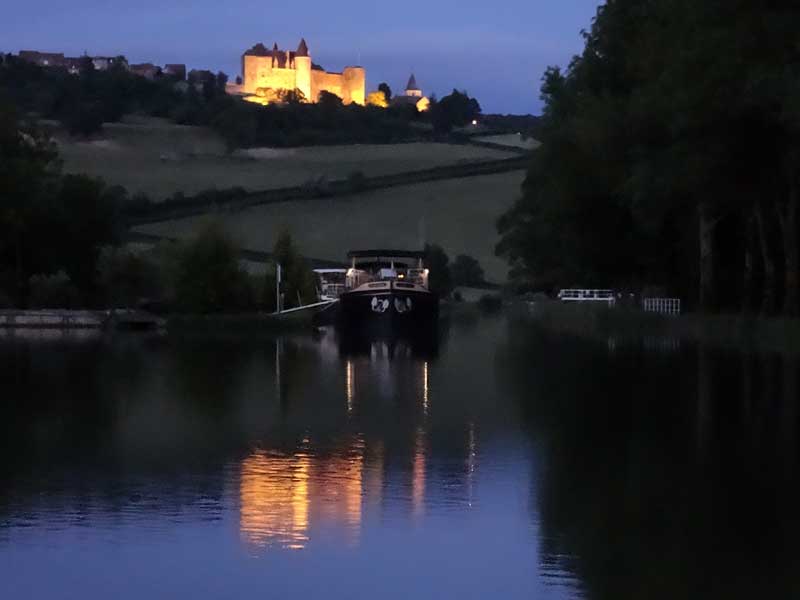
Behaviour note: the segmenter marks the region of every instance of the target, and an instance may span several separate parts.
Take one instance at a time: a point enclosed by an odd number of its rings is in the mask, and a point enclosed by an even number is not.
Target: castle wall
[[[297,86],[296,72],[294,69],[278,68],[274,68],[263,78],[259,78],[259,87],[271,88],[275,90],[281,89],[291,91],[295,90]]]
[[[267,56],[257,55],[267,53],[266,49],[260,44],[253,49],[257,52],[243,54],[242,67],[243,84],[240,89],[243,94],[255,95],[260,88],[269,88],[273,90],[300,90],[309,102],[316,102],[321,91],[327,91],[340,97],[345,104],[356,103],[364,106],[366,99],[366,81],[365,70],[360,67],[347,67],[341,74],[312,69],[311,57],[303,55],[305,50],[298,55],[286,53],[285,68],[273,67],[273,59],[271,55]]]
[[[330,73],[322,71],[314,70],[311,75],[311,91],[312,97],[309,99],[313,102],[316,102],[321,91],[327,91],[335,94],[341,98],[344,96],[342,87],[343,81],[342,74]]]
[[[294,61],[296,76],[296,88],[302,93],[306,100],[310,101],[314,101],[316,97],[312,97],[312,65],[310,57],[300,56],[296,56]]]
[[[271,58],[246,55],[243,58],[243,90],[245,93],[254,94],[259,86],[260,77],[264,77],[271,69]]]
[[[346,67],[343,72],[343,89],[344,95],[342,96],[345,103],[355,103],[361,105],[365,105],[366,95],[366,79],[365,70],[360,67]]]

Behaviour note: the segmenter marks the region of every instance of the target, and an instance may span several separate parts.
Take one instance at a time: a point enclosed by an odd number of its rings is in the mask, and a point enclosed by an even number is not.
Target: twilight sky
[[[313,60],[332,72],[358,62],[366,68],[369,91],[385,80],[395,91],[403,88],[412,69],[426,94],[446,95],[453,87],[464,89],[480,100],[485,112],[539,113],[539,80],[547,64],[565,65],[582,47],[579,31],[589,26],[600,0],[505,0],[498,2],[471,0],[406,0],[402,2],[379,2],[363,0],[315,0],[276,2],[265,0],[42,0],[10,3],[0,11],[0,51],[15,52],[24,49],[98,55],[125,54],[131,62],[186,63],[188,67],[226,71],[232,80],[240,71],[240,54],[259,40],[271,47],[276,40],[281,48],[295,50],[302,35],[307,39]]]

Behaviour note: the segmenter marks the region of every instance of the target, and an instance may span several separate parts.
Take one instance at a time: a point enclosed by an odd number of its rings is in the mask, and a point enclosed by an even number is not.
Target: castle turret
[[[316,99],[312,97],[312,86],[311,77],[312,63],[310,54],[305,39],[301,39],[300,43],[294,57],[294,65],[296,73],[296,88],[303,94],[307,101],[315,103]]]
[[[364,106],[366,102],[366,78],[365,69],[361,67],[345,67],[342,74],[343,80],[342,90],[343,94],[343,100],[345,104],[354,103]]]
[[[406,86],[405,95],[411,97],[422,97],[423,95],[422,91],[417,84],[414,73],[412,73]]]

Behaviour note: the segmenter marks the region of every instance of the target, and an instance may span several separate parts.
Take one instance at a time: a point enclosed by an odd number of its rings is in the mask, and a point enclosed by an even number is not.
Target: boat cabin
[[[405,283],[411,288],[418,285],[428,290],[428,281],[429,271],[424,265],[425,252],[417,251],[389,250],[367,250],[349,252],[348,257],[351,267],[346,271],[345,290],[352,290],[366,284],[371,287],[395,282],[399,285]]]

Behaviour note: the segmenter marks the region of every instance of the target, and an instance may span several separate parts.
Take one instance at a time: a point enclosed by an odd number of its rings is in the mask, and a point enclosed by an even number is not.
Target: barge
[[[429,271],[424,264],[425,252],[416,251],[380,249],[374,250],[351,251],[348,255],[350,266],[346,273],[344,290],[338,297],[337,325],[348,332],[376,334],[395,334],[431,332],[437,325],[439,313],[439,297],[428,288]]]

